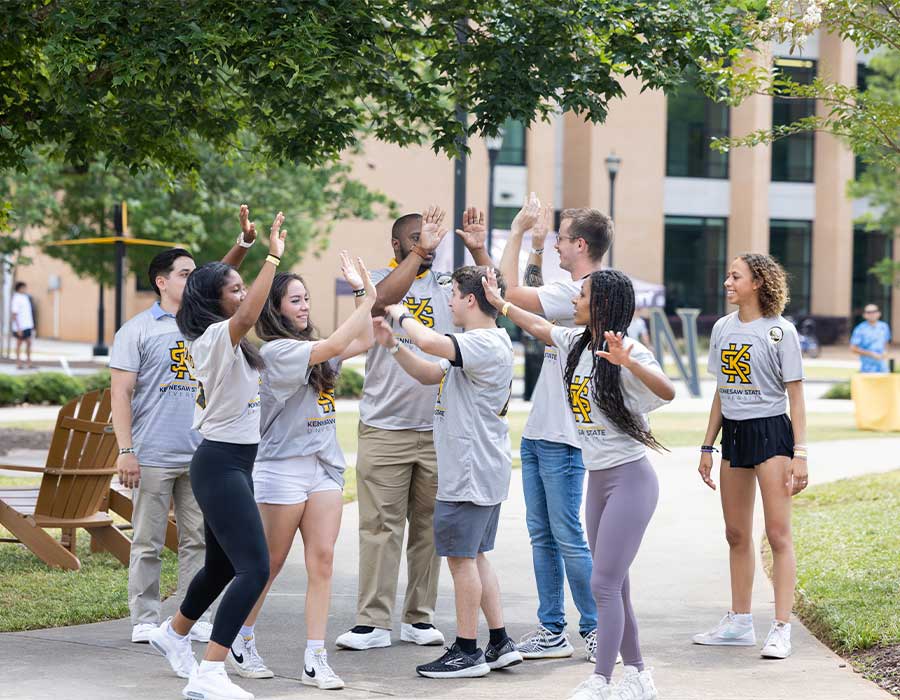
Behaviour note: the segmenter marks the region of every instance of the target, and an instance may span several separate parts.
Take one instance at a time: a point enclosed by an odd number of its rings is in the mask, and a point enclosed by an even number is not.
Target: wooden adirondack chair
[[[107,508],[132,523],[134,504],[132,498],[132,489],[127,488],[116,481],[111,485],[108,496]],[[178,554],[178,539],[177,528],[174,511],[170,508],[165,539],[165,547]]]
[[[6,541],[21,542],[48,565],[74,570],[80,569],[81,564],[75,553],[75,530],[82,527],[91,534],[93,547],[108,550],[127,567],[131,541],[116,528],[110,515],[102,507],[109,491],[117,453],[117,442],[110,422],[111,406],[109,390],[89,392],[71,401],[60,409],[45,468],[0,464],[0,468],[18,471],[42,473],[43,478],[39,488],[0,488],[0,525],[10,531],[16,539]],[[59,542],[45,530],[59,528],[64,534]]]

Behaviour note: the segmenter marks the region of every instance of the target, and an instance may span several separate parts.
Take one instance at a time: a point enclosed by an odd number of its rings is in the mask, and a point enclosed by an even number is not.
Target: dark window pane
[[[520,207],[498,207],[493,207],[493,214],[492,227],[497,230],[509,230],[513,219],[520,209]]]
[[[770,253],[784,268],[788,275],[788,282],[791,299],[784,313],[796,316],[806,315],[810,313],[812,222],[806,221],[772,220],[770,224]]]
[[[697,86],[694,76],[689,75],[677,92],[669,95],[667,101],[667,155],[666,169],[667,175],[678,177],[728,178],[728,155],[709,148],[712,137],[727,137],[729,130],[729,110],[727,105],[714,102],[704,95]]]
[[[504,132],[503,144],[497,158],[497,164],[502,165],[525,165],[525,126],[521,122],[513,120],[507,120],[504,124],[503,128]]]
[[[876,304],[882,310],[882,320],[889,320],[891,316],[891,285],[884,285],[870,271],[873,266],[885,258],[893,258],[893,237],[874,231],[868,231],[861,227],[855,227],[854,232],[852,290],[852,315],[855,323],[862,321],[862,310],[866,304]]]
[[[727,241],[727,231],[726,220],[721,218],[665,217],[665,234],[664,283],[666,291],[666,312],[673,315],[676,308],[700,308],[703,314],[722,314],[724,309],[723,283],[725,272],[725,260]]]
[[[867,83],[871,70],[866,64],[860,63],[857,66],[857,90],[864,93],[867,88]],[[855,172],[854,177],[857,178],[866,170],[866,164],[859,156],[855,156]]]
[[[814,132],[801,132],[776,140],[772,145],[772,181],[797,182],[812,182],[814,178]],[[780,98],[776,96],[773,100],[773,126],[783,126],[815,114],[815,101],[810,99]],[[775,59],[775,69],[782,77],[802,85],[810,84],[816,76],[815,61],[803,59]]]

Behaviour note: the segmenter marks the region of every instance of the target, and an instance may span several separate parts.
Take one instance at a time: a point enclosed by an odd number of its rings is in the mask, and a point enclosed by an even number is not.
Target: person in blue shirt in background
[[[887,345],[891,340],[891,332],[888,324],[880,320],[881,312],[877,305],[869,304],[864,307],[864,320],[853,329],[850,341],[850,347],[852,351],[860,356],[861,362],[860,371],[866,373],[884,373],[889,371],[886,356]]]

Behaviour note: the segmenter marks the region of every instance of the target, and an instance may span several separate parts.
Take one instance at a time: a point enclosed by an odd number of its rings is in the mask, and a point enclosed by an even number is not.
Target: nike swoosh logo
[[[304,667],[304,671],[306,675],[312,678],[314,678],[316,674],[315,673],[315,669],[308,669],[305,665]]]
[[[233,648],[232,650],[232,654],[238,664],[243,664],[244,660],[244,658],[242,654],[240,656],[234,652]]]

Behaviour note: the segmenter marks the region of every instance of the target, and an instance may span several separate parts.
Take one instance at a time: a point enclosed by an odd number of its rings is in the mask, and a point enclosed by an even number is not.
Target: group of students
[[[367,353],[357,460],[360,553],[357,624],[335,640],[338,647],[361,650],[389,645],[403,536],[408,521],[407,581],[400,640],[426,646],[445,644],[433,621],[441,556],[446,558],[455,587],[457,638],[438,659],[415,668],[425,678],[478,677],[529,659],[570,657],[575,651],[565,631],[564,578],[569,581],[592,674],[571,696],[572,700],[654,700],[658,693],[642,658],[628,572],[658,502],[658,481],[645,449],[664,449],[651,434],[646,413],[674,399],[674,388],[647,347],[626,335],[634,314],[634,290],[627,275],[600,265],[614,237],[611,219],[595,209],[563,210],[555,245],[570,281],[544,285],[540,268],[554,210],[531,195],[513,222],[509,241],[496,271],[485,248],[484,215],[469,208],[458,231],[476,264],[445,275],[431,269],[435,249],[448,232],[438,207],[397,219],[392,230],[393,260],[374,273],[342,252],[340,270],[355,295],[355,311],[328,338],[320,338],[310,320],[310,295],[299,275],[276,272],[286,243],[280,212],[269,231],[269,254],[249,290],[236,270],[257,235],[244,205],[239,238],[224,260],[196,267],[190,254],[178,248],[156,256],[149,277],[161,300],[119,329],[111,358],[114,427],[120,447],[119,479],[135,491],[134,541],[128,578],[134,642],[148,641],[187,682],[182,695],[199,700],[244,700],[253,696],[230,681],[224,667],[226,657],[243,678],[272,678],[256,646],[255,623],[268,590],[284,564],[298,529],[303,540],[308,579],[303,683],[325,689],[342,688],[324,649],[334,547],[341,521],[344,458],[336,438],[334,384],[343,359]],[[790,615],[796,574],[790,535],[790,497],[806,485],[805,422],[797,332],[780,315],[788,298],[784,272],[769,256],[748,254],[733,260],[725,282],[727,297],[739,310],[719,320],[712,333],[709,368],[719,379],[698,470],[711,488],[713,441],[722,430],[721,489],[732,575],[732,608],[715,629],[693,638],[699,644],[756,644],[749,604],[753,573],[752,516],[756,482],[760,483],[774,564],[776,616],[761,653],[782,659],[790,653]],[[509,335],[496,325],[499,314],[548,345],[521,447],[524,491],[539,605],[537,629],[515,643],[505,629],[498,577],[485,554],[494,548],[501,504],[508,496],[512,458],[507,424],[514,360]],[[178,530],[182,603],[173,617],[159,623],[159,562],[169,505],[174,500]],[[520,285],[519,256],[527,232],[533,247]],[[477,644],[479,610],[485,615],[490,634],[483,650]],[[190,640],[210,642],[198,665]],[[620,653],[625,676],[613,685],[613,671]],[[584,533],[580,517],[585,470],[587,478]],[[207,610],[222,595],[212,626]],[[254,328],[261,348],[246,338]]]

